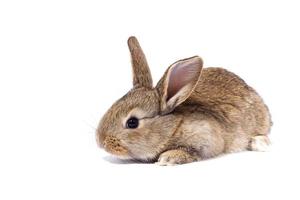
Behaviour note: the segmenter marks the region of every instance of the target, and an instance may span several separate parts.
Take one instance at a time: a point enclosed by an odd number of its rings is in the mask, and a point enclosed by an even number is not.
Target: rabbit
[[[270,144],[269,134],[272,123],[269,111],[262,99],[254,89],[246,84],[240,77],[225,69],[212,67],[204,68],[202,59],[198,56],[182,59],[170,65],[155,87],[153,86],[151,74],[144,54],[136,37],[132,36],[128,40],[128,45],[131,55],[133,78],[133,88],[124,96],[115,102],[102,118],[96,131],[96,138],[98,145],[109,153],[123,159],[127,159],[163,165],[172,165],[183,164],[215,157],[223,154],[247,150],[266,151]]]

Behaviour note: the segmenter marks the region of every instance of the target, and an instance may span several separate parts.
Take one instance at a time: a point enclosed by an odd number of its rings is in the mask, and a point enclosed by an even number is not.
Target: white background
[[[300,83],[299,72],[300,32],[299,28],[300,8],[297,1],[253,1],[230,0],[224,1],[143,1],[69,1],[63,0],[41,1],[4,1],[0,1],[0,182],[0,199],[200,199],[299,199],[299,138],[299,89]],[[176,60],[200,54],[206,65],[224,67],[238,74],[260,93],[271,110],[274,123],[271,135],[273,145],[270,153],[248,152],[228,155],[206,161],[173,167],[161,167],[151,164],[125,164],[110,157],[97,147],[94,135],[95,129],[100,118],[113,102],[127,92],[131,86],[131,74],[130,61],[126,40],[131,35],[137,36],[148,58],[155,82],[160,78],[166,68]]]

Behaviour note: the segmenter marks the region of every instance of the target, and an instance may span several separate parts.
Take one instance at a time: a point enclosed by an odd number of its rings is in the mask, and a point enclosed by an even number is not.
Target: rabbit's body
[[[240,78],[236,75],[222,68],[206,68],[202,70],[202,60],[198,56],[178,61],[171,65],[155,87],[152,86],[152,78],[144,55],[136,39],[132,36],[128,41],[132,57],[133,77],[133,89],[115,103],[111,107],[103,117],[97,129],[97,142],[107,151],[122,158],[127,158],[145,161],[157,161],[162,165],[181,164],[212,157],[220,154],[245,150],[262,150],[270,143],[267,135],[270,130],[271,123],[269,111],[258,94]]]
[[[242,151],[248,148],[251,149],[251,142],[253,137],[268,134],[270,130],[271,124],[269,112],[259,95],[241,79],[236,75],[222,68],[203,68],[200,80],[193,92],[187,100],[176,108],[172,114],[181,119],[177,128],[173,135],[175,145],[182,146],[188,146],[198,152],[202,158],[208,158],[222,153]]]

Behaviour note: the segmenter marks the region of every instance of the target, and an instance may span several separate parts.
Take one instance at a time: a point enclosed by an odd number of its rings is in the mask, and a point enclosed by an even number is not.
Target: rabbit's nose
[[[106,136],[105,141],[104,139],[103,145],[106,151],[115,155],[119,155],[122,156],[127,155],[128,152],[126,148],[121,145],[121,141],[117,138],[114,136]]]
[[[102,132],[100,131],[102,130],[97,129],[96,134],[96,141],[99,147],[102,148],[104,147],[104,141],[106,137],[106,135]]]

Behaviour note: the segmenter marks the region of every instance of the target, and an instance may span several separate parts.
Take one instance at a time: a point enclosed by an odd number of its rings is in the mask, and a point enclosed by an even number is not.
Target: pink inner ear
[[[189,59],[180,61],[174,64],[174,65],[171,69],[168,85],[168,91],[167,100],[168,100],[174,96],[180,89],[192,82],[197,80],[202,67],[202,63],[200,58],[198,57],[194,57]]]

